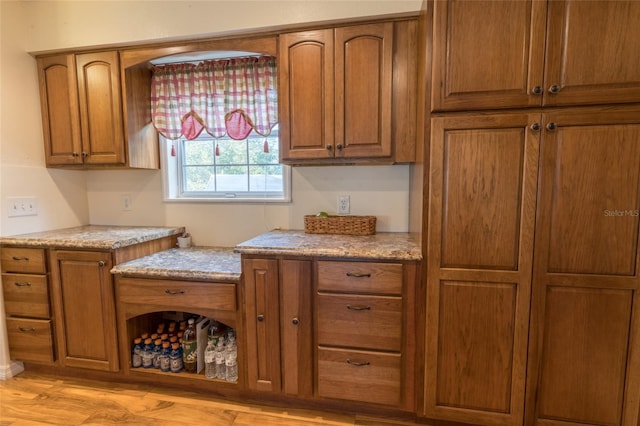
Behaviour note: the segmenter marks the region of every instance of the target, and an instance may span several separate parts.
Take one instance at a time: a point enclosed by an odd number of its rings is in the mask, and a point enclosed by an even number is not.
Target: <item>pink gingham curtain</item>
[[[277,78],[276,57],[263,56],[207,61],[196,64],[171,64],[152,67],[151,108],[153,123],[158,132],[168,139],[174,140],[183,136],[189,139],[194,139],[204,130],[215,138],[227,135],[234,139],[245,139],[251,131],[264,136],[269,135],[273,126],[278,123],[277,108]]]

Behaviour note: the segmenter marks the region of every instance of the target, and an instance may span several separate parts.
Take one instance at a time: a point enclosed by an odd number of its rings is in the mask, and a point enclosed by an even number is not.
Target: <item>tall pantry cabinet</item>
[[[427,418],[486,425],[637,425],[640,405],[639,233],[640,213],[640,2],[628,1],[526,1],[514,2],[437,0],[424,2],[422,20],[432,61],[426,75],[431,85],[422,101],[431,114],[424,124],[430,135],[425,155],[425,192],[428,202],[423,221],[425,257],[427,261],[424,405],[422,415]]]

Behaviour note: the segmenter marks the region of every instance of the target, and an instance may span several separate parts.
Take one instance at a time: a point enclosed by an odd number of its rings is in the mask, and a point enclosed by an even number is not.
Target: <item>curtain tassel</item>
[[[215,155],[218,156],[220,156],[220,151],[218,143],[216,143],[215,151]]]
[[[264,141],[263,148],[263,152],[265,153],[269,153],[269,146],[268,141],[266,138]]]
[[[172,142],[171,152],[171,156],[174,157],[176,156],[175,141]]]

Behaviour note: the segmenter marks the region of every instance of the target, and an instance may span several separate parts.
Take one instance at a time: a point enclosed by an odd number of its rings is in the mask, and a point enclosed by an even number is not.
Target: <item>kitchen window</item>
[[[163,162],[165,194],[165,200],[171,201],[274,202],[290,202],[290,184],[291,178],[290,167],[279,164],[278,126],[275,126],[269,136],[265,137],[251,132],[245,140],[235,140],[228,137],[215,138],[204,132],[194,140],[183,138],[173,141],[163,138]]]

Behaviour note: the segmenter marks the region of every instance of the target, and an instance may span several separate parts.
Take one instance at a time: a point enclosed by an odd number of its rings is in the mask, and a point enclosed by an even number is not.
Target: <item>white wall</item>
[[[419,11],[422,0],[350,1],[337,0],[245,1],[238,0],[196,1],[56,1],[1,0],[0,9],[0,235],[5,236],[85,224],[184,225],[193,233],[195,245],[232,245],[277,226],[292,229],[303,228],[302,215],[324,210],[334,212],[337,194],[351,194],[352,214],[374,214],[380,218],[379,231],[406,231],[408,226],[409,166],[375,167],[315,167],[295,169],[293,173],[293,203],[284,205],[248,205],[174,204],[161,202],[161,179],[158,171],[70,171],[45,168],[35,59],[28,53],[70,48],[211,35],[299,23]],[[39,215],[20,218],[7,218],[6,198],[12,196],[35,196],[38,200]],[[0,320],[0,373],[9,366],[3,316]],[[120,210],[121,193],[131,194],[135,209],[129,213]]]

